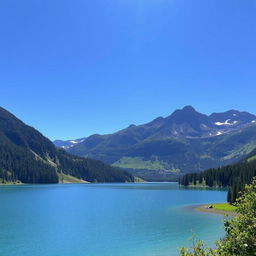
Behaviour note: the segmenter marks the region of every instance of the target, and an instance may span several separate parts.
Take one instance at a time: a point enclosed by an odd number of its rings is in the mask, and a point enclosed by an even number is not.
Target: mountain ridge
[[[78,139],[63,141],[65,140],[55,140],[53,141],[56,146],[65,148],[72,147],[76,144],[82,143],[85,140],[92,136],[107,136],[115,134],[120,133],[129,129],[144,127],[161,126],[166,120],[165,126],[175,123],[176,124],[182,123],[180,124],[188,123],[183,120],[187,120],[187,116],[191,117],[191,115],[197,115],[195,123],[195,117],[191,126],[194,128],[200,129],[199,122],[208,124],[208,128],[212,128],[215,132],[210,133],[207,135],[202,134],[197,138],[206,137],[218,136],[221,134],[217,132],[222,130],[223,134],[229,132],[249,124],[251,122],[256,122],[256,115],[250,114],[249,112],[243,111],[234,110],[234,109],[223,112],[214,112],[209,115],[203,114],[196,111],[192,106],[188,105],[181,109],[175,110],[173,113],[166,117],[160,116],[147,123],[138,125],[132,124],[125,128],[111,134],[94,134],[90,136]],[[177,131],[171,134],[173,136],[180,136],[183,134],[175,134]],[[198,137],[196,136],[187,136],[190,137]],[[238,122],[236,119],[240,119],[238,124]],[[165,127],[161,127],[162,130]]]
[[[136,175],[147,179],[147,176],[154,176],[154,172],[159,173],[158,178],[165,176],[173,177],[183,173],[191,172],[227,164],[237,160],[242,157],[250,151],[256,143],[256,134],[254,137],[254,129],[256,132],[256,116],[247,112],[241,112],[236,110],[232,110],[220,113],[214,113],[207,115],[198,112],[191,106],[187,106],[182,109],[174,111],[172,114],[166,117],[159,117],[145,124],[139,125],[131,125],[126,128],[112,134],[100,135],[93,135],[82,139],[82,143],[74,143],[70,146],[65,147],[67,151],[77,155],[91,157],[125,169]],[[246,139],[243,143],[239,143],[240,137],[239,132],[242,132],[242,137]],[[228,140],[229,145],[226,145]]]
[[[219,168],[208,169],[198,173],[193,173],[187,174],[180,178],[179,183],[185,186],[198,186],[221,187],[229,187],[227,199],[229,203],[234,203],[239,196],[239,193],[244,190],[245,184],[250,184],[253,178],[256,174],[256,148],[250,152],[246,157],[239,161],[231,165],[227,165]]]
[[[32,127],[27,125],[3,108],[0,108],[0,182],[14,182],[18,180],[23,183],[59,183],[59,174],[71,175],[81,180],[85,180],[91,182],[118,182],[133,181],[133,176],[117,168],[112,167],[98,160],[86,159],[78,156],[74,156],[61,149],[57,149],[52,142],[38,131]]]

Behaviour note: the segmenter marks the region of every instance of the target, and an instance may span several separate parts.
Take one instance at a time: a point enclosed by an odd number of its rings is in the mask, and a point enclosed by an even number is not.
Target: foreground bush
[[[245,189],[242,196],[238,199],[236,203],[237,209],[236,208],[237,215],[232,219],[228,219],[224,222],[226,234],[225,238],[219,241],[216,241],[216,249],[207,248],[201,240],[197,241],[191,249],[183,248],[179,251],[181,256],[252,256],[256,255],[256,178],[254,178],[251,185],[246,185]]]

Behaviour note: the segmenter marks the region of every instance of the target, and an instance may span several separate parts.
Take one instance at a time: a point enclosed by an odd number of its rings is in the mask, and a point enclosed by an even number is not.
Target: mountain
[[[174,111],[169,117],[159,117],[148,123],[141,125],[131,125],[124,129],[112,134],[104,135],[95,134],[91,136],[77,140],[71,141],[53,142],[58,146],[65,148],[69,152],[81,156],[91,157],[125,169],[137,176],[150,180],[171,180],[182,174],[201,170],[231,163],[240,159],[250,152],[256,145],[256,116],[247,112],[241,112],[236,110],[232,110],[221,113],[214,113],[209,116],[198,112],[191,106],[187,106],[182,109]]]
[[[56,183],[66,179],[90,181],[91,182],[118,182],[133,181],[133,177],[132,175],[117,168],[109,166],[98,160],[86,159],[82,157],[74,156],[61,149],[57,149],[52,142],[35,129],[27,125],[3,108],[0,108],[0,179],[2,182],[19,180],[24,183]]]
[[[62,141],[64,140],[55,140],[54,142],[55,146],[59,147],[60,148],[66,149],[72,147],[77,144],[82,142],[86,139],[84,138],[80,139],[72,140]]]
[[[254,149],[246,158],[234,164],[225,166],[220,168],[214,168],[210,169],[197,173],[192,173],[184,175],[180,180],[180,184],[186,186],[192,185],[196,186],[200,185],[212,187],[229,187],[228,200],[230,203],[234,203],[239,196],[239,192],[244,189],[245,184],[251,184],[252,178],[256,176],[256,149]]]

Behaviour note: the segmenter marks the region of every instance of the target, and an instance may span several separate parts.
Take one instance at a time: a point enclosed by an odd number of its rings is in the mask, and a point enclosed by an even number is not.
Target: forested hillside
[[[256,116],[250,113],[233,110],[221,113],[214,113],[209,116],[198,112],[192,106],[187,106],[182,109],[174,111],[171,115],[164,118],[159,117],[148,123],[140,125],[131,125],[124,129],[112,134],[102,135],[96,134],[88,137],[75,140],[63,141],[55,141],[56,146],[64,148],[70,153],[81,156],[85,156],[100,160],[117,167],[125,169],[136,176],[142,177],[146,180],[176,180],[178,176],[192,172],[201,171],[209,168],[213,168],[233,163],[242,159],[256,147]]]
[[[202,185],[212,187],[229,187],[228,197],[227,200],[232,203],[235,201],[238,196],[240,191],[244,189],[245,184],[249,184],[254,176],[256,176],[256,149],[245,159],[235,164],[229,165],[224,167],[218,168],[209,169],[205,171],[197,173],[193,173],[184,175],[180,180],[180,184],[185,186],[194,185]]]
[[[35,129],[25,124],[3,108],[0,108],[0,182],[14,182],[19,180],[24,183],[55,183],[59,182],[58,172],[74,176],[81,179],[91,182],[120,182],[133,181],[133,176],[119,169],[110,166],[100,161],[74,156],[60,149],[57,149],[52,142]]]

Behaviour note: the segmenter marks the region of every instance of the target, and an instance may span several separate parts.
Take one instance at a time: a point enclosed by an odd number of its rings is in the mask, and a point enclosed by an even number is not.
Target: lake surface
[[[223,237],[224,233],[222,220],[224,216],[198,212],[185,207],[189,205],[222,202],[226,201],[226,191],[191,189],[182,189],[175,183],[145,183],[143,184],[81,184],[59,185],[38,185],[0,186],[0,255],[9,256],[174,256],[178,255],[178,247],[191,245],[191,238],[194,233],[212,246],[212,241]]]

